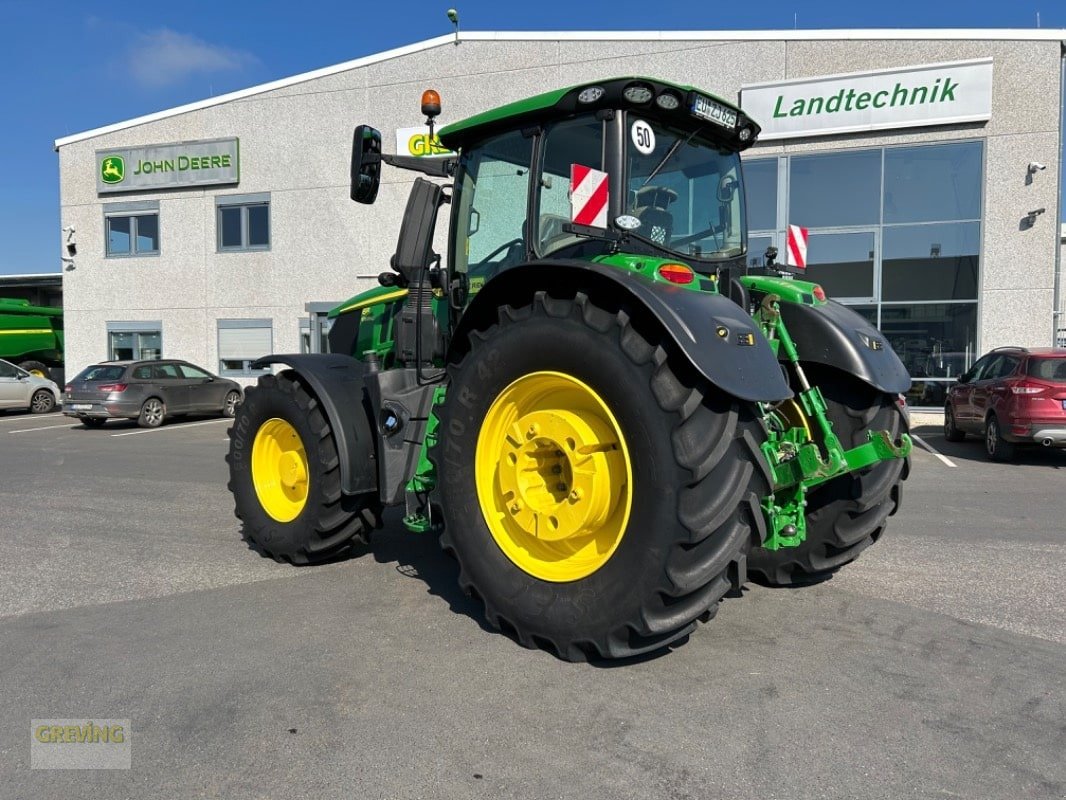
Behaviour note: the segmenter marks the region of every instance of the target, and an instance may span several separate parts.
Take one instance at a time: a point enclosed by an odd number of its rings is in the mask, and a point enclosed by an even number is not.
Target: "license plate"
[[[730,109],[705,97],[698,95],[694,99],[691,111],[693,115],[708,120],[728,129],[735,128],[737,121],[737,113]]]
[[[90,404],[72,404],[68,407],[72,410],[78,411],[83,410],[90,410],[93,406]]]

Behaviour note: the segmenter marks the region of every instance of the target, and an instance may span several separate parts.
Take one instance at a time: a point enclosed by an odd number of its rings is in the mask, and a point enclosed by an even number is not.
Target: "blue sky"
[[[0,101],[4,110],[0,135],[0,273],[59,271],[58,159],[52,144],[58,137],[443,34],[451,31],[445,12],[450,4],[458,7],[465,30],[677,30],[896,27],[1037,27],[1037,13],[1044,28],[1066,28],[1066,4],[1061,0],[1007,3],[976,0],[970,2],[804,3],[773,0],[735,4],[616,0],[520,3],[479,0],[392,3],[306,0],[298,4],[276,0],[150,3],[0,0],[0,29],[5,33],[0,55]]]

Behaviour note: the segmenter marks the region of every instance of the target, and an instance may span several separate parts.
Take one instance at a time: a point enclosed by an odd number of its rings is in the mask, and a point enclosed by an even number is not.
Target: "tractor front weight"
[[[843,474],[868,468],[882,461],[907,458],[913,446],[910,436],[902,433],[899,442],[894,442],[889,432],[884,430],[869,430],[867,443],[845,450],[833,429],[823,395],[817,386],[810,386],[800,361],[797,350],[780,314],[781,295],[771,292],[764,295],[755,316],[775,352],[789,365],[800,386],[797,398],[780,404],[759,404],[768,437],[761,448],[773,473],[773,492],[761,501],[768,525],[768,535],[763,547],[768,550],[799,546],[806,538],[806,499],[808,491]],[[773,279],[762,278],[761,285]]]

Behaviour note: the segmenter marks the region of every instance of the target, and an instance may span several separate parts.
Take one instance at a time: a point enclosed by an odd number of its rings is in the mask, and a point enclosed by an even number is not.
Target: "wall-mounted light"
[[[1042,207],[1028,212],[1025,218],[1024,217],[1027,227],[1032,227],[1035,223],[1038,216],[1044,213],[1047,209]]]
[[[454,8],[449,8],[447,11],[447,17],[453,25],[455,30],[455,39],[454,43],[457,47],[460,43],[459,36],[459,12]]]

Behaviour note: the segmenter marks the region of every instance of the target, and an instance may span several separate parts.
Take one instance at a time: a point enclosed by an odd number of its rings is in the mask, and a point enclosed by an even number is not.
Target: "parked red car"
[[[950,388],[945,405],[944,434],[949,441],[962,441],[968,433],[983,435],[987,456],[994,461],[1012,460],[1017,445],[1034,444],[1050,447],[1066,447],[1066,349],[1002,347],[984,355]]]

